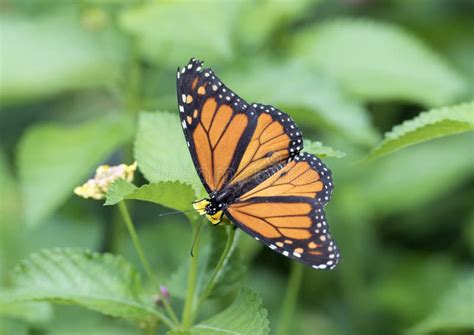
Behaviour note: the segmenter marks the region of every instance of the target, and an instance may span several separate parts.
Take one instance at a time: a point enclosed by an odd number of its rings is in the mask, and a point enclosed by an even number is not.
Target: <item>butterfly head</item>
[[[221,222],[223,214],[223,209],[224,205],[216,203],[214,201],[206,199],[202,199],[193,203],[194,209],[201,215],[205,215],[210,222],[215,225]]]

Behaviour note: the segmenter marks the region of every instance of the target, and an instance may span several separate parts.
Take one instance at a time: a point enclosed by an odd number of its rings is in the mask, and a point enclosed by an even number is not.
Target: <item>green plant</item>
[[[472,151],[474,130],[472,17],[467,1],[350,1],[246,2],[200,3],[141,1],[49,3],[3,0],[0,24],[0,191],[0,334],[63,334],[72,332],[94,334],[339,334],[461,334],[473,332],[472,259],[474,252],[474,216],[472,212]],[[161,213],[192,210],[191,201],[206,196],[190,158],[178,121],[174,70],[192,57],[200,58],[245,99],[276,105],[292,116],[305,134],[305,150],[321,157],[333,171],[335,190],[333,199],[326,209],[332,234],[341,250],[342,262],[331,273],[306,269],[272,252],[227,223],[216,227],[204,223],[192,257],[189,250],[200,219],[195,211],[161,217]],[[87,180],[98,166],[137,161],[134,181],[122,175],[98,193],[99,201],[81,199],[73,195],[73,188]]]

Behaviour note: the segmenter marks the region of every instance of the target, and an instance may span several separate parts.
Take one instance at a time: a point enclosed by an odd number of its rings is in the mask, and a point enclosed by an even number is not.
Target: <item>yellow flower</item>
[[[116,166],[102,165],[97,168],[94,178],[90,179],[84,184],[75,188],[74,193],[79,196],[85,198],[92,198],[98,200],[105,198],[105,194],[106,194],[110,185],[117,179],[124,179],[130,182],[132,181],[137,167],[137,162],[135,162],[131,165],[121,164]]]

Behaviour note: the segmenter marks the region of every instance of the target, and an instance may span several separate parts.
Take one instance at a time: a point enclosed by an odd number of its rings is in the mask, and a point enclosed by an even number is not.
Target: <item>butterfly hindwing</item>
[[[276,172],[252,189],[243,194],[233,203],[229,205],[226,213],[234,223],[272,249],[285,255],[299,260],[309,265],[319,268],[331,268],[335,266],[339,258],[335,245],[330,236],[323,209],[324,204],[329,201],[333,187],[331,172],[316,156],[306,153],[301,153],[289,163],[276,168]]]
[[[264,197],[262,198],[252,198],[246,201],[234,204],[227,209],[226,214],[234,224],[273,250],[286,256],[300,261],[315,268],[322,269],[333,269],[339,260],[339,255],[337,248],[330,235],[322,205],[316,201],[308,198],[298,197]]]
[[[242,181],[274,165],[284,162],[289,158],[295,156],[303,148],[302,139],[302,134],[290,117],[273,106],[254,103],[251,105],[257,115],[256,127],[249,142],[244,151],[243,155],[234,167],[234,171],[229,180],[230,184]]]
[[[268,178],[262,181],[252,189],[239,196],[239,200],[242,201],[255,197],[284,196],[290,196],[307,197],[315,200],[324,206],[330,199],[333,188],[332,173],[318,157],[308,153],[299,153],[296,157],[286,164],[280,166],[276,166],[277,171]]]

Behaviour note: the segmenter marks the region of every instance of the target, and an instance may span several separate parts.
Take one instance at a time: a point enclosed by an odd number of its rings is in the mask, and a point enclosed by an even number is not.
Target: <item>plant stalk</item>
[[[148,276],[150,281],[156,286],[157,295],[159,296],[165,308],[171,319],[171,320],[164,315],[161,317],[163,322],[172,329],[176,327],[179,323],[179,322],[168,300],[162,294],[159,286],[156,281],[157,277],[154,273],[150,264],[145,255],[140,241],[134,225],[128,210],[124,201],[118,203],[120,212],[125,223],[131,238],[136,251],[139,257],[143,267]]]
[[[288,281],[286,293],[283,301],[280,313],[279,321],[276,334],[279,335],[284,335],[288,334],[292,319],[295,309],[299,291],[301,284],[303,276],[304,268],[303,264],[296,262],[291,262],[291,269],[290,276]]]
[[[231,255],[232,246],[233,246],[235,238],[235,230],[233,226],[227,226],[227,241],[225,247],[208,283],[198,301],[196,308],[197,311],[211,293],[219,278],[223,270]]]
[[[183,310],[182,321],[182,326],[185,330],[192,326],[193,318],[193,311],[195,294],[198,268],[199,241],[199,237],[197,237],[194,243],[194,256],[191,258],[188,275],[187,291],[186,298]],[[198,231],[200,224],[193,224],[193,236],[195,236]],[[201,220],[204,218],[202,216]]]

